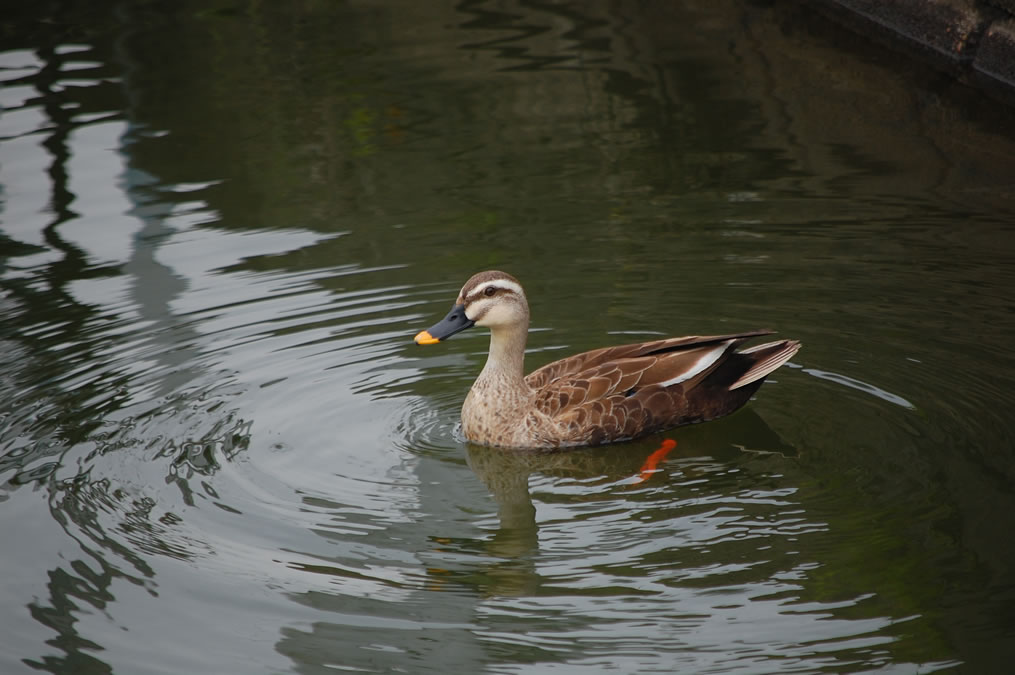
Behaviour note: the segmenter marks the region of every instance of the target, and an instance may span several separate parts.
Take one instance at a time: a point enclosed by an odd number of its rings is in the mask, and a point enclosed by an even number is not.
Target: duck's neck
[[[506,386],[512,388],[529,388],[524,379],[524,353],[527,337],[527,325],[518,325],[514,326],[500,326],[492,330],[489,354],[486,364],[476,382],[477,384],[492,385],[501,388]]]

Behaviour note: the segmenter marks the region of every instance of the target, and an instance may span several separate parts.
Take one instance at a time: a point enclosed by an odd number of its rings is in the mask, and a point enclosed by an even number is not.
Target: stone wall
[[[1003,95],[1006,99],[1015,102],[1015,0],[822,0],[820,6],[837,19],[857,30],[900,45],[907,50],[948,69],[961,79]]]

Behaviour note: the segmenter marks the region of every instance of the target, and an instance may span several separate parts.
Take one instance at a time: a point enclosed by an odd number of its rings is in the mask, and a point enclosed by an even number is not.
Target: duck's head
[[[529,313],[526,297],[519,281],[509,274],[499,271],[485,271],[474,275],[463,287],[451,310],[445,318],[430,328],[415,335],[416,344],[434,344],[475,325],[490,328],[495,331],[499,328],[518,327],[527,330]]]

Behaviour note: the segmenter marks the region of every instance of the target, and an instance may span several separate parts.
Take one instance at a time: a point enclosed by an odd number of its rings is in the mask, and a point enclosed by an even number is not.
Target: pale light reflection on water
[[[669,6],[424,5],[394,2],[371,5],[167,9],[121,2],[116,12],[42,4],[11,19],[23,28],[0,54],[0,531],[6,584],[0,598],[0,672],[212,672],[928,672],[952,668],[994,673],[1011,661],[1012,467],[1012,260],[1011,127],[922,72],[900,79],[895,57],[853,40],[801,7]],[[508,453],[464,444],[457,426],[460,401],[482,364],[488,338],[478,330],[422,351],[410,337],[444,311],[471,272],[507,268],[526,284],[533,310],[529,368],[571,352],[650,336],[774,328],[806,345],[745,410],[725,420],[665,434],[678,445],[654,473],[641,470],[662,439],[566,453]]]

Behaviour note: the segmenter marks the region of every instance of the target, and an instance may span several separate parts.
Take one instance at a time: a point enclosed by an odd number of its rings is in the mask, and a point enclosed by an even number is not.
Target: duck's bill
[[[435,344],[474,325],[474,321],[468,319],[464,310],[464,305],[456,304],[445,318],[427,330],[422,331],[416,335],[414,339],[416,344],[424,345]]]

